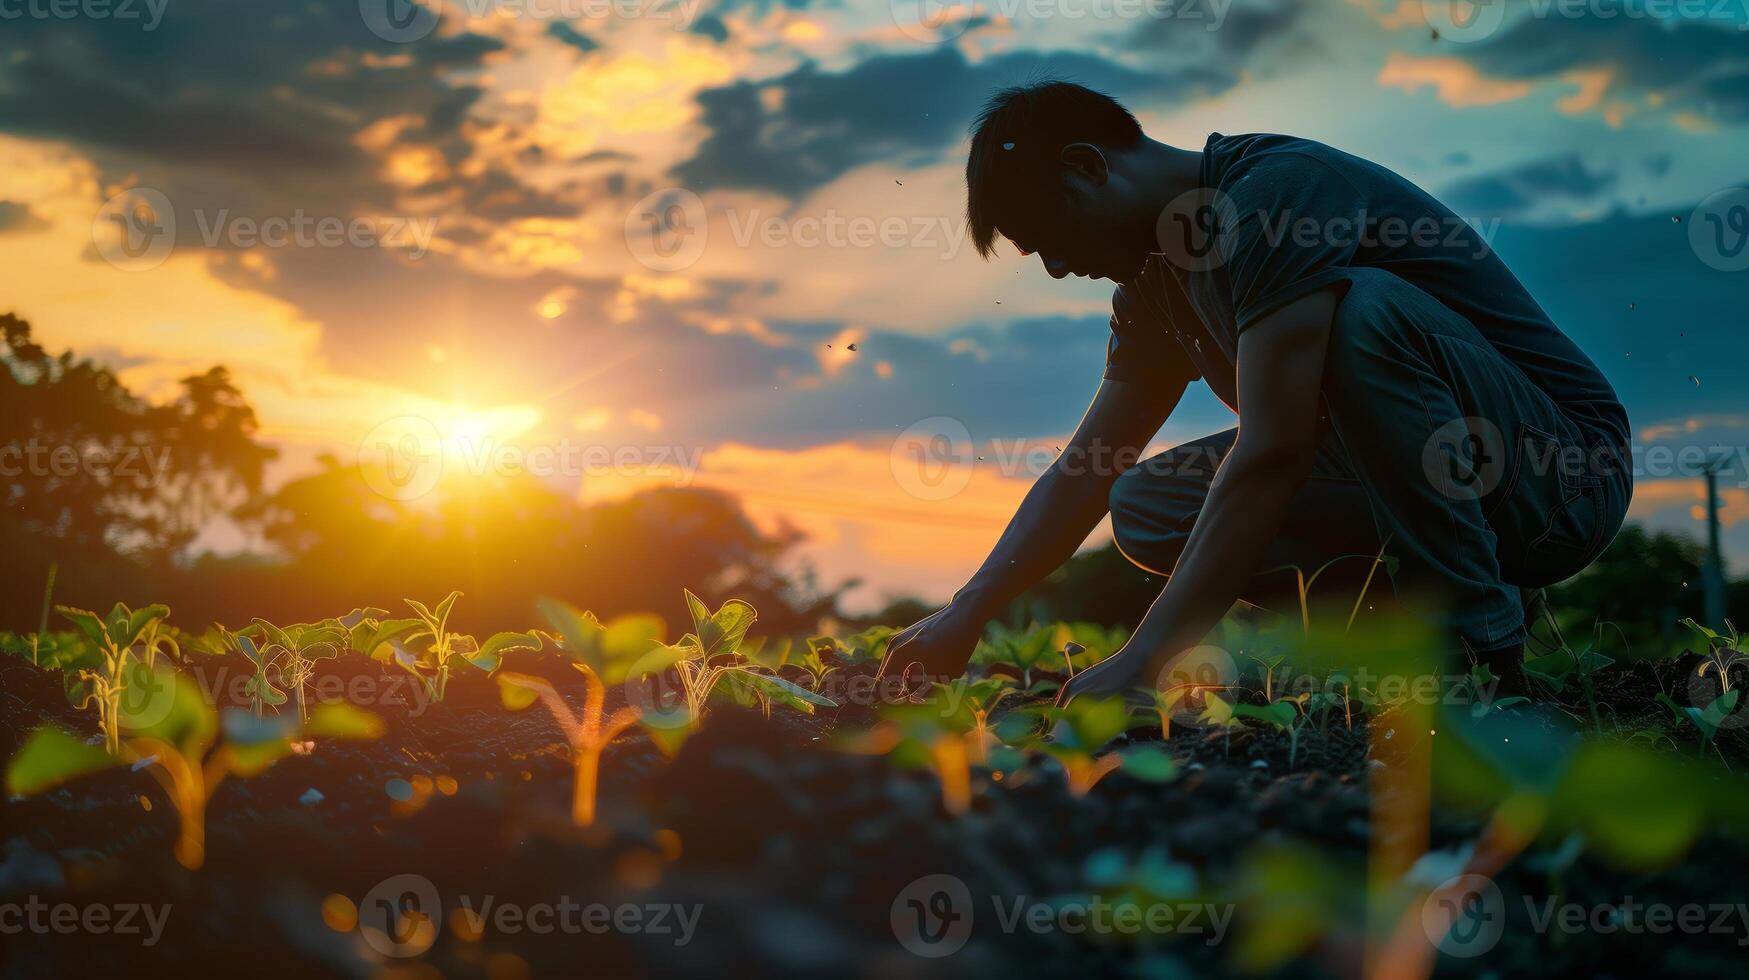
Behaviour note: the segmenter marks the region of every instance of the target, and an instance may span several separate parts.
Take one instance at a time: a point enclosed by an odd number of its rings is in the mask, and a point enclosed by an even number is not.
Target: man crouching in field
[[[1526,615],[1522,593],[1570,577],[1594,559],[1618,531],[1631,497],[1627,414],[1599,369],[1553,322],[1477,232],[1431,196],[1388,169],[1315,142],[1281,135],[1210,136],[1202,150],[1177,149],[1148,138],[1121,104],[1081,86],[1055,82],[1005,90],[992,100],[976,124],[967,168],[969,228],[986,258],[1000,235],[1059,279],[1071,274],[1117,282],[1104,380],[1060,460],[1035,483],[986,562],[945,608],[896,635],[882,668],[917,680],[962,672],[988,619],[1068,558],[1109,510],[1117,546],[1133,562],[1170,579],[1123,649],[1074,679],[1062,696],[1115,693],[1151,679],[1180,652],[1199,643],[1237,599],[1275,606],[1288,565],[1310,571],[1341,555],[1390,555],[1395,600],[1446,638],[1454,671],[1480,661],[1505,678],[1521,678]],[[1240,425],[1130,465],[1199,377],[1237,414]]]

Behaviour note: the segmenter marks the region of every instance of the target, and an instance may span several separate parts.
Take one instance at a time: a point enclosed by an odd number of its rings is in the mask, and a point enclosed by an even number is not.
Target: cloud
[[[1134,103],[1165,97],[1185,101],[1222,92],[1240,83],[1245,66],[1217,43],[1203,57],[1174,59],[1169,52],[1154,51],[1159,64],[1128,65],[1091,54],[1014,50],[973,62],[954,46],[941,46],[924,53],[873,55],[837,73],[810,62],[772,80],[744,81],[699,92],[697,99],[708,134],[693,157],[673,169],[672,176],[696,191],[725,188],[769,190],[797,200],[855,167],[876,162],[914,168],[938,162],[964,138],[965,128],[985,100],[999,88],[1047,77],[1065,77]],[[1264,32],[1253,26],[1232,35],[1243,45],[1255,45]],[[1278,13],[1266,21],[1274,29],[1293,22],[1290,16]]]
[[[28,204],[5,200],[0,200],[0,233],[38,231],[48,227],[47,223],[32,212]]]
[[[1514,7],[1505,25],[1493,37],[1474,43],[1449,45],[1447,57],[1420,59],[1394,54],[1396,77],[1409,78],[1415,63],[1435,62],[1445,85],[1440,94],[1452,105],[1485,104],[1534,84],[1566,81],[1580,90],[1560,106],[1569,113],[1601,112],[1615,125],[1633,113],[1666,113],[1674,120],[1679,113],[1728,125],[1749,120],[1749,46],[1745,45],[1740,9],[1735,20],[1716,16],[1722,5],[1705,4],[1704,9],[1678,6],[1668,18],[1647,17],[1642,4],[1618,0],[1598,0],[1581,17],[1558,16],[1562,5]],[[1393,25],[1424,32],[1418,17],[1395,17]],[[1467,92],[1473,101],[1453,101],[1457,97]],[[1423,66],[1415,70],[1431,74],[1437,70]]]
[[[1540,160],[1508,170],[1465,179],[1451,186],[1442,197],[1455,209],[1466,214],[1507,217],[1519,215],[1547,205],[1553,197],[1568,202],[1590,201],[1617,184],[1617,175],[1591,170],[1576,152]]]
[[[1494,105],[1523,98],[1533,89],[1529,83],[1488,78],[1475,66],[1457,57],[1439,56],[1420,57],[1395,51],[1390,54],[1377,79],[1379,86],[1399,88],[1411,94],[1431,85],[1440,101],[1455,108],[1464,108]]]

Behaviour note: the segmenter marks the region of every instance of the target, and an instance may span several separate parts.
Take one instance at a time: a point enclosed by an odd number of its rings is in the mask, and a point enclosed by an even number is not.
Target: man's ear
[[[1107,160],[1101,150],[1092,144],[1083,142],[1066,145],[1060,153],[1060,161],[1069,172],[1080,176],[1094,186],[1102,186],[1109,179],[1109,168]]]

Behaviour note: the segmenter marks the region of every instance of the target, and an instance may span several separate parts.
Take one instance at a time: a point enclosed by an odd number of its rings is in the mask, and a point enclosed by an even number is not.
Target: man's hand
[[[1124,694],[1135,687],[1147,665],[1148,656],[1145,651],[1127,645],[1105,659],[1077,674],[1061,687],[1055,705],[1061,708],[1077,697],[1107,698]]]
[[[1328,339],[1340,293],[1334,285],[1294,301],[1269,314],[1240,335],[1236,371],[1241,426],[1233,448],[1222,461],[1186,543],[1162,593],[1137,626],[1125,648],[1065,686],[1059,703],[1084,695],[1108,695],[1123,692],[1150,671],[1157,675],[1183,650],[1200,642],[1226,613],[1258,568],[1283,522],[1292,495],[1311,472],[1316,446],[1319,397]]]
[[[881,678],[892,674],[898,676],[905,695],[915,697],[927,693],[931,681],[955,677],[964,672],[983,629],[985,618],[951,602],[942,609],[899,632],[890,641],[879,672]]]

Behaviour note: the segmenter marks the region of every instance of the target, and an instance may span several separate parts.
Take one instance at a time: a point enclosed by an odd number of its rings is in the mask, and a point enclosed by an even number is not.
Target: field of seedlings
[[[1739,870],[1749,856],[1749,749],[1733,677],[1742,639],[1694,624],[1692,651],[1659,662],[1618,657],[1604,627],[1575,642],[1548,613],[1527,669],[1531,694],[1503,696],[1485,668],[1455,680],[1415,661],[1413,637],[1383,629],[1332,632],[1236,620],[1178,662],[1150,701],[1053,701],[1061,684],[1120,645],[1122,634],[1082,623],[990,629],[966,678],[911,693],[877,673],[891,630],[792,638],[761,635],[753,606],[731,598],[714,610],[688,592],[691,621],[677,632],[651,614],[601,620],[572,604],[542,600],[529,631],[469,637],[450,628],[461,594],[314,622],[187,629],[162,605],[91,612],[61,607],[49,632],[2,637],[0,747],[6,759],[5,891],[34,895],[3,946],[12,975],[232,970],[279,975],[507,977],[687,971],[799,976],[1204,975],[1739,975],[1749,934]]]

